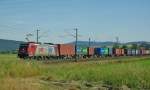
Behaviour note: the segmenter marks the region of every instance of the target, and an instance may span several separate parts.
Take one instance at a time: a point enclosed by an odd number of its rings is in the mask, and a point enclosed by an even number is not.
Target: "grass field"
[[[25,60],[19,60],[15,55],[9,54],[11,55],[0,55],[0,90],[142,90],[149,90],[150,88],[150,56],[138,57],[132,57],[120,58],[112,60],[96,61],[81,62],[59,63],[50,63],[32,60],[33,61]]]

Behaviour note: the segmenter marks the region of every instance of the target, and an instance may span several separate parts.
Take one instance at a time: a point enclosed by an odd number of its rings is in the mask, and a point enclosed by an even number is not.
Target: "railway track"
[[[147,56],[127,56],[113,57],[108,57],[94,58],[89,58],[77,59],[77,61],[74,60],[76,59],[57,59],[43,60],[27,59],[24,61],[36,61],[48,64],[52,64],[57,63],[55,64],[60,63],[78,63],[82,62],[80,63],[85,62],[89,62],[98,61],[98,63],[108,63],[119,62],[117,63],[124,62],[129,62],[141,60],[150,59],[150,55],[145,55]]]

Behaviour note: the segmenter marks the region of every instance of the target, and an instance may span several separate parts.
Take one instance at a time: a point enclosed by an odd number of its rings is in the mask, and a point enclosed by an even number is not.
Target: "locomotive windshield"
[[[20,58],[24,58],[24,57],[28,56],[28,51],[27,53],[28,48],[28,44],[21,44],[19,48],[18,55]]]
[[[21,44],[19,50],[20,53],[26,53],[27,51],[27,49],[28,45],[26,44]]]

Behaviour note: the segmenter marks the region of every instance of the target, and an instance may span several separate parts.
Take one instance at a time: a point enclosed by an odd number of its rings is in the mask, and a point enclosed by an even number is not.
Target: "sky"
[[[39,37],[40,35],[39,41],[43,42],[62,43],[70,42],[75,40],[74,36],[76,27],[78,29],[79,37],[78,37],[80,41],[88,41],[89,36],[92,41],[115,41],[115,37],[119,37],[119,42],[142,41],[150,41],[150,0],[0,0],[0,39],[8,39],[12,40],[25,41],[26,34],[34,34],[28,38],[32,41],[36,41],[36,30],[39,29]]]

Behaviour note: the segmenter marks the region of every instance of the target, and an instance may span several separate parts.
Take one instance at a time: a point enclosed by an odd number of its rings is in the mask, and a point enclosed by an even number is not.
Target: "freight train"
[[[97,57],[101,57],[122,56],[129,56],[146,55],[150,55],[150,50],[142,49],[130,49],[114,48],[109,48],[95,47],[91,47],[77,46],[77,48],[75,48],[75,46],[71,44],[54,44],[54,45],[46,43],[44,44],[39,44],[32,42],[27,42],[29,43],[20,44],[19,50],[18,53],[18,57],[20,58],[27,59],[25,58],[42,59],[66,59],[70,58],[71,59],[76,57],[81,58],[86,58]]]

